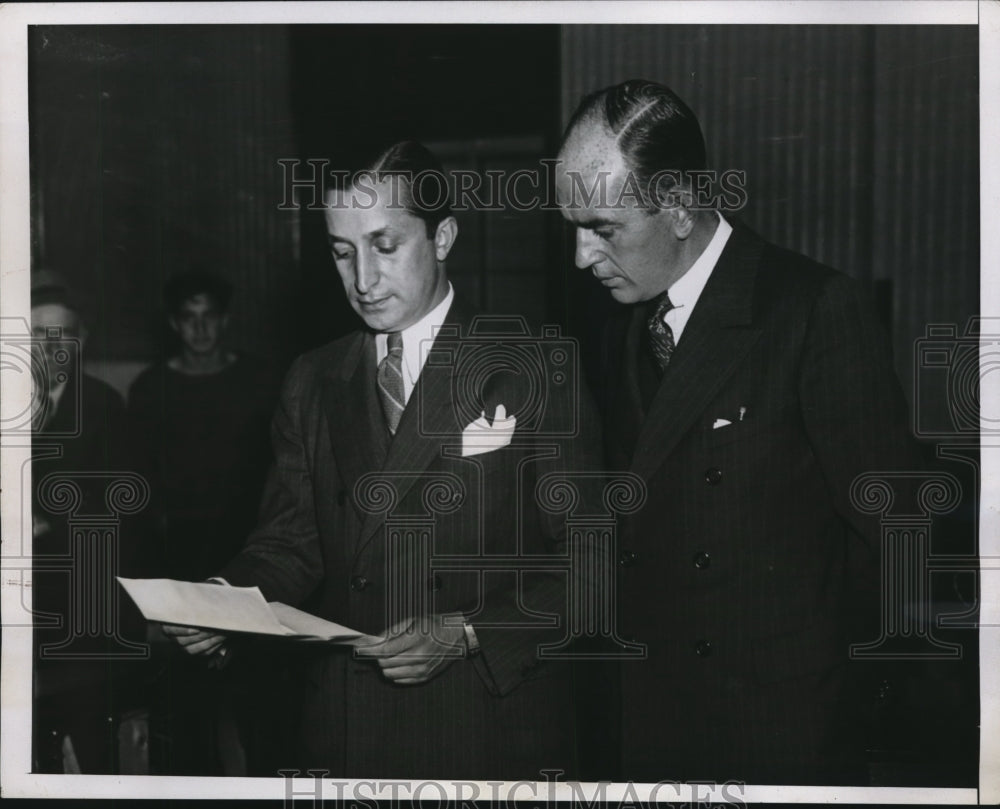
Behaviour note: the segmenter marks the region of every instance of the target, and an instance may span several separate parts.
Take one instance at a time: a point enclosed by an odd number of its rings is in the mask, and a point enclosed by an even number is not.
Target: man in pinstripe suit
[[[875,582],[881,526],[851,507],[850,484],[862,472],[916,468],[919,463],[886,340],[857,284],[842,274],[767,243],[747,228],[698,205],[686,178],[707,166],[698,120],[684,103],[665,86],[634,79],[585,97],[570,123],[561,149],[557,193],[564,217],[576,227],[576,265],[593,273],[621,306],[607,324],[601,385],[607,455],[612,469],[629,469],[648,482],[648,504],[622,524],[618,622],[623,636],[648,647],[647,660],[620,663],[621,770],[603,775],[631,779],[735,779],[758,783],[832,783],[865,778],[843,728],[851,591]]]
[[[291,763],[350,777],[542,779],[540,769],[574,770],[574,719],[567,670],[539,661],[538,646],[563,639],[566,579],[531,562],[565,549],[564,521],[536,505],[535,485],[541,476],[595,467],[601,458],[595,417],[569,385],[549,384],[532,416],[522,375],[490,372],[491,344],[485,341],[485,360],[463,368],[454,355],[473,343],[474,313],[451,289],[444,263],[458,232],[446,201],[424,202],[413,176],[441,169],[425,147],[409,142],[394,146],[327,196],[326,218],[332,254],[349,300],[366,327],[297,359],[288,375],[272,429],[276,459],[262,504],[261,521],[242,551],[219,575],[232,585],[258,585],[268,599],[305,605],[313,612],[381,639],[356,650],[320,649],[307,660],[300,755]],[[190,629],[170,630],[191,653],[220,654],[226,639]],[[432,569],[430,557],[451,563]],[[546,369],[545,380],[562,378]]]

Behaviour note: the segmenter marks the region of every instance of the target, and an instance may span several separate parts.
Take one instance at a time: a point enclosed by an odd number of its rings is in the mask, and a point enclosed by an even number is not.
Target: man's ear
[[[450,216],[442,220],[437,227],[434,238],[436,257],[438,261],[444,261],[449,253],[458,235],[458,227],[457,222],[454,217]]]
[[[670,218],[672,230],[678,239],[683,240],[690,236],[695,226],[695,219],[691,210],[681,204],[670,209],[665,212]]]

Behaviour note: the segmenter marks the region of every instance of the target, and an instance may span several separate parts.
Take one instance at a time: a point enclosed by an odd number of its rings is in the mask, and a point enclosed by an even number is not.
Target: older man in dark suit
[[[39,617],[35,629],[33,736],[33,765],[38,772],[121,773],[122,760],[109,732],[127,710],[140,705],[139,682],[145,671],[138,662],[123,655],[123,650],[141,658],[141,625],[135,626],[130,612],[122,623],[104,593],[106,569],[133,575],[141,567],[134,543],[139,530],[130,517],[116,514],[109,493],[114,485],[133,486],[124,471],[130,466],[126,443],[119,429],[126,412],[120,395],[105,383],[84,372],[83,356],[88,334],[81,297],[64,276],[48,269],[31,274],[31,308],[36,386],[33,397],[32,444],[33,609]],[[101,525],[101,519],[116,526],[113,532],[80,529],[80,525]],[[120,631],[132,640],[115,637]]]
[[[857,283],[833,270],[768,243],[747,228],[700,204],[690,172],[707,169],[699,122],[685,103],[663,85],[635,79],[584,98],[567,129],[556,187],[564,217],[576,227],[576,265],[593,273],[621,306],[613,315],[606,333],[602,387],[606,420],[606,445],[612,468],[629,469],[648,482],[648,503],[621,528],[619,628],[648,649],[647,661],[621,663],[621,777],[632,779],[739,779],[758,783],[819,782],[854,778],[853,759],[842,728],[850,589],[876,578],[880,525],[851,507],[851,482],[863,472],[913,468],[919,464],[885,338]]]
[[[565,636],[566,576],[544,567],[566,549],[564,520],[538,506],[536,485],[600,463],[596,417],[575,391],[565,352],[530,351],[543,369],[544,390],[526,389],[524,374],[510,373],[510,338],[489,338],[474,327],[474,311],[453,294],[444,262],[457,236],[457,225],[440,193],[413,178],[441,170],[427,150],[412,142],[394,146],[328,194],[326,219],[333,258],[350,302],[366,327],[298,359],[289,373],[272,428],[276,463],[265,492],[260,523],[242,552],[219,573],[231,585],[258,585],[268,599],[301,604],[322,616],[380,638],[354,651],[321,649],[308,660],[300,738],[304,749],[295,764],[356,777],[539,778],[541,768],[573,770],[575,733],[567,670],[539,659],[538,648]],[[225,639],[189,629],[169,628],[190,652],[220,654]]]

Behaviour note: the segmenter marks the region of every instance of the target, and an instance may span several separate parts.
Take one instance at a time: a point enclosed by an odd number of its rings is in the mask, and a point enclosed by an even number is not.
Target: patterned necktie
[[[377,376],[378,390],[387,426],[391,434],[395,434],[405,406],[405,394],[402,373],[403,342],[401,333],[389,333],[387,343],[388,352],[378,365]]]
[[[658,298],[654,299],[655,311],[647,322],[650,348],[661,372],[667,367],[675,347],[674,337],[671,328],[664,320],[666,313],[674,307],[665,291]]]

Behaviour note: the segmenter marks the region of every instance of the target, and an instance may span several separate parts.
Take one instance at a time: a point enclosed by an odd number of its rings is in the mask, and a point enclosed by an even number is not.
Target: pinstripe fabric
[[[493,412],[498,403],[516,412],[528,395],[518,375],[494,375],[481,390],[467,395],[469,378],[452,365],[428,360],[388,447],[376,391],[374,337],[357,332],[298,359],[290,371],[272,429],[276,461],[262,507],[262,521],[242,553],[222,572],[232,583],[258,585],[269,599],[300,605],[308,597],[310,611],[368,633],[382,632],[387,620],[389,556],[407,556],[410,572],[423,569],[416,529],[386,544],[392,530],[422,525],[435,500],[424,484],[446,476],[460,483],[465,495],[456,508],[438,508],[430,549],[436,559],[483,555],[524,559],[517,588],[515,571],[482,574],[476,569],[434,569],[426,582],[414,579],[409,584],[428,595],[435,612],[466,611],[476,629],[483,653],[472,661],[458,661],[424,686],[390,686],[370,664],[355,662],[341,650],[316,650],[306,669],[300,751],[289,764],[325,768],[339,776],[420,778],[540,778],[539,769],[553,767],[574,771],[574,722],[568,671],[555,664],[538,664],[536,646],[562,639],[562,626],[526,627],[526,610],[558,616],[565,610],[565,576],[531,568],[529,555],[562,550],[565,530],[562,517],[542,511],[534,502],[534,481],[547,472],[596,468],[601,461],[595,411],[565,390],[551,388],[536,429],[550,429],[579,418],[577,437],[540,441],[521,428],[509,448],[463,458],[457,450],[468,413]],[[371,471],[394,483],[397,499],[390,515],[365,512],[355,484]],[[456,298],[444,327],[467,333],[472,314]],[[351,588],[359,576],[368,582],[363,589]]]
[[[745,779],[754,783],[835,783],[851,762],[837,735],[847,649],[845,611],[848,589],[872,582],[878,559],[879,523],[851,508],[848,488],[856,475],[865,471],[920,468],[907,428],[907,414],[882,332],[855,282],[806,258],[775,248],[738,224],[676,348],[647,414],[642,413],[634,362],[644,324],[640,314],[623,310],[608,330],[608,450],[613,466],[633,469],[649,483],[648,504],[622,525],[622,547],[637,553],[637,564],[620,570],[620,631],[648,644],[649,661],[621,665],[623,777],[638,779]],[[713,430],[717,418],[733,423]]]

